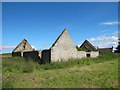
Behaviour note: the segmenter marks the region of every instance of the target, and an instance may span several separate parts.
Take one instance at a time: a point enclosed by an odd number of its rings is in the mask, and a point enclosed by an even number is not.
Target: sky
[[[2,7],[2,53],[11,53],[14,48],[25,38],[26,38],[32,47],[38,49],[36,50],[41,50],[50,48],[50,47],[65,28],[67,29],[75,45],[76,45],[80,46],[83,42],[83,41],[87,39],[89,41],[95,46],[101,48],[112,47],[112,46],[116,47],[117,45],[118,39],[118,35],[120,32],[118,32],[118,23],[119,25],[118,18],[118,3],[116,2],[55,2],[15,2],[3,2]]]

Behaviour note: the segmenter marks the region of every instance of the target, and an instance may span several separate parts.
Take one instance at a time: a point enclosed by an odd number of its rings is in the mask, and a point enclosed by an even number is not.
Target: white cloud
[[[105,41],[101,42],[93,42],[92,44],[97,47],[102,48],[112,47],[113,45],[114,49],[116,46],[117,48],[118,42]]]
[[[100,24],[109,25],[120,24],[120,22],[116,21],[114,22],[104,22]]]
[[[31,47],[36,50],[38,49],[34,46]]]
[[[0,46],[0,48],[5,49],[12,49],[16,47],[17,46]]]
[[[112,47],[117,47],[118,43],[118,37],[114,36],[108,36],[110,37],[104,36],[100,36],[98,37],[87,39],[91,42],[92,42],[93,45],[101,48],[111,47],[114,46]]]
[[[120,31],[116,31],[111,34],[115,35],[120,35]]]
[[[0,46],[0,53],[11,53],[12,51],[16,46]]]
[[[90,41],[97,41],[104,40],[117,41],[118,39],[118,37],[114,36],[107,37],[105,36],[101,36],[97,37],[88,39]]]
[[[116,31],[115,33],[120,34],[120,31]]]

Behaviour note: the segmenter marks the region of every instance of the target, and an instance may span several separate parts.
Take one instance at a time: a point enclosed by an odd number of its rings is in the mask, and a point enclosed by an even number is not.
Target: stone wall
[[[12,56],[19,56],[27,58],[31,58],[35,60],[40,61],[40,63],[44,63],[48,62],[47,63],[59,61],[67,61],[71,59],[81,58],[90,57],[97,57],[99,54],[99,52],[95,51],[88,52],[82,51],[78,51],[75,46],[66,29],[65,29],[57,39],[50,49],[49,50],[37,51],[33,51],[32,47],[30,45],[25,38],[13,51]]]
[[[74,51],[70,50],[61,50],[63,49],[59,50],[52,49],[51,52],[51,60],[52,62],[59,61],[66,61],[70,59],[76,58],[77,57],[76,52],[77,51],[72,50]]]
[[[93,51],[89,52],[86,52],[86,57],[96,57],[99,56],[99,51]],[[89,55],[90,55],[91,56],[89,56]]]
[[[94,52],[96,51],[91,51],[91,57],[95,57],[99,56],[99,51]]]
[[[100,54],[96,51],[87,52],[83,51],[78,51],[75,46],[67,31],[68,30],[64,30],[62,33],[55,42],[50,49],[51,55],[51,60],[52,62],[61,61],[68,61],[70,59],[80,58],[84,58],[87,57],[88,53],[90,57],[96,57]]]
[[[23,39],[21,43],[17,44],[19,45],[11,52],[22,52],[33,51],[32,47],[31,46],[26,39]]]
[[[50,49],[51,53],[51,60],[52,62],[57,61],[62,61],[62,60],[66,61],[70,59],[76,58],[77,56],[77,50],[74,44],[67,31],[68,30],[64,30],[62,33],[55,42]]]
[[[77,58],[85,58],[86,56],[86,52],[84,51],[77,51]]]

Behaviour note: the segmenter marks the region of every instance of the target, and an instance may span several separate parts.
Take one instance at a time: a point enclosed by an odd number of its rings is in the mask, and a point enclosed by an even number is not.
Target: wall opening
[[[85,55],[88,57],[90,57],[90,54]]]
[[[45,63],[50,63],[51,59],[51,51],[49,50],[43,50],[42,53],[42,61],[43,65]]]

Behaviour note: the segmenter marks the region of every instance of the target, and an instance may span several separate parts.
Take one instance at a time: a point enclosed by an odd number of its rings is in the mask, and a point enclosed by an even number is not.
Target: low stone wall
[[[91,57],[95,57],[99,56],[99,52],[97,51],[86,52],[84,51],[77,51],[73,50],[72,52],[72,50],[68,52],[67,50],[62,51],[62,50],[58,52],[59,51],[53,50],[49,49],[51,50],[36,51],[22,52],[18,52],[12,53],[12,56],[18,56],[23,57],[27,59],[29,58],[34,59],[34,60],[39,62],[42,63],[47,63],[61,61],[67,61],[71,59],[82,58]]]
[[[95,57],[99,56],[99,51],[92,51],[91,53],[91,57]]]
[[[77,58],[85,58],[86,56],[86,52],[84,51],[77,51]]]
[[[99,56],[99,51],[93,51],[89,52],[86,52],[86,57],[95,57]]]

